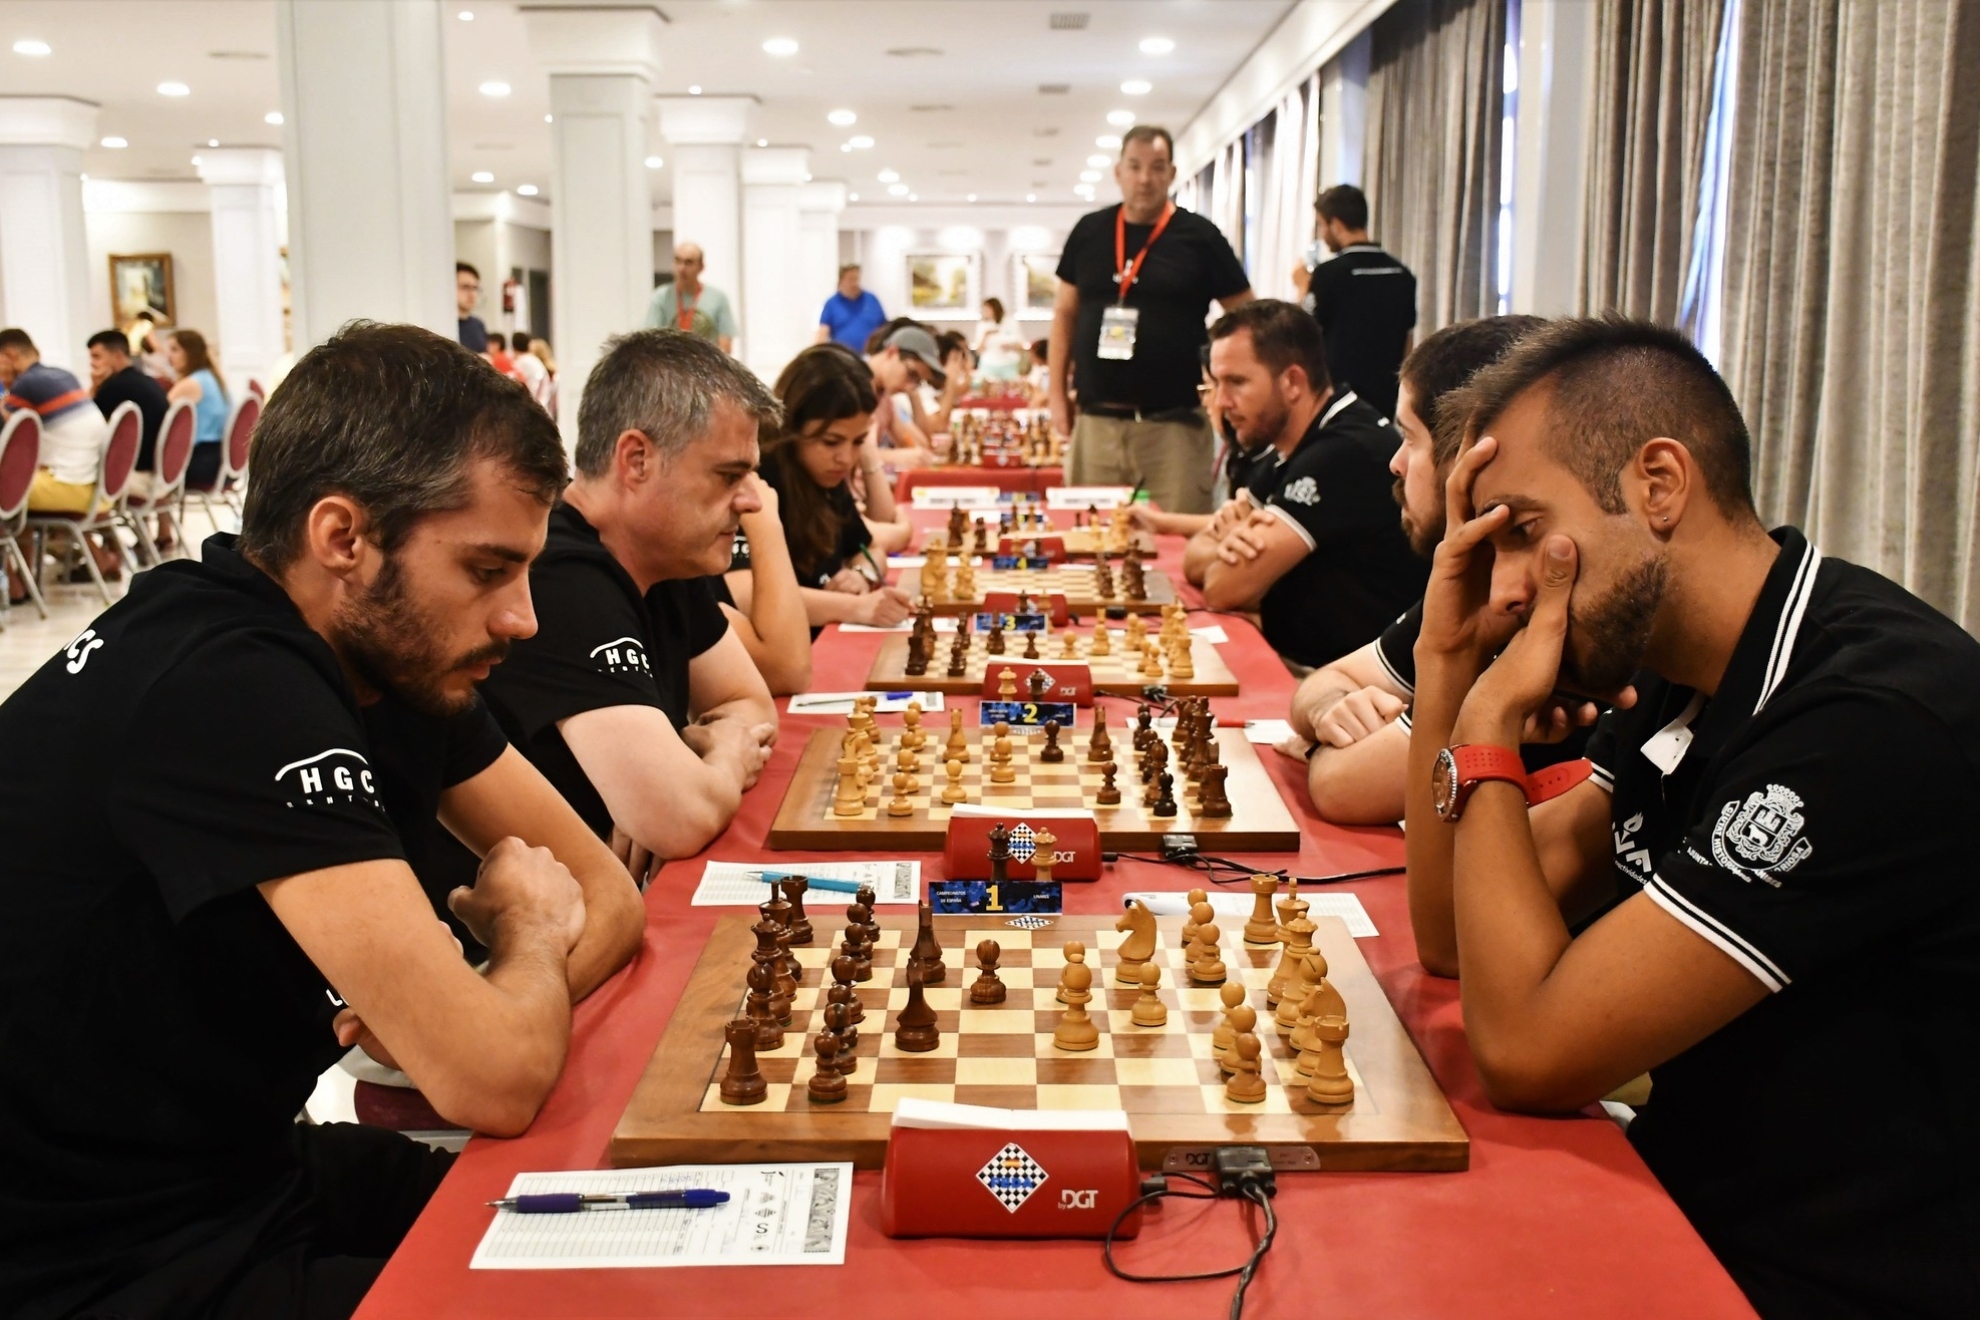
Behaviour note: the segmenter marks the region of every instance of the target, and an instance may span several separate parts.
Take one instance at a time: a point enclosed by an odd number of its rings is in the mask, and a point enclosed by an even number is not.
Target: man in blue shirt
[[[457,283],[458,341],[472,352],[487,358],[490,353],[488,333],[484,322],[473,314],[477,306],[480,292],[480,278],[477,268],[465,261],[456,261]]]
[[[860,265],[853,264],[840,267],[838,290],[825,303],[821,312],[816,343],[837,342],[857,353],[864,353],[867,338],[888,319],[878,299],[861,288]]]

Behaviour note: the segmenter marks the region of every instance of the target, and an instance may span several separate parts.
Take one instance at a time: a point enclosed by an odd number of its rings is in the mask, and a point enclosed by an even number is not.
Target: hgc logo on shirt
[[[648,674],[652,673],[644,644],[637,638],[626,636],[595,647],[590,654],[601,671],[609,673],[637,673]]]
[[[332,748],[305,759],[289,763],[276,772],[275,779],[291,796],[285,804],[293,809],[296,805],[319,806],[362,801],[382,813],[385,809],[377,797],[374,780],[365,757],[350,749]]]

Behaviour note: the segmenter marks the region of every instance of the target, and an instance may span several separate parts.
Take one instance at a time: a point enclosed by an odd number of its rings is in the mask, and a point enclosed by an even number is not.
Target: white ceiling
[[[844,180],[863,202],[901,204],[875,176],[895,169],[922,204],[952,206],[974,192],[984,203],[1077,203],[1073,188],[1115,109],[1180,130],[1292,7],[1293,0],[657,0],[666,18],[659,94],[750,94],[760,100],[753,133],[774,145],[807,145],[815,178]],[[190,158],[208,143],[280,146],[280,130],[262,121],[278,104],[273,0],[0,0],[0,88],[11,94],[68,94],[101,104],[99,134],[128,138],[128,150],[92,149],[85,167],[94,178],[181,179],[196,177]],[[445,5],[452,183],[460,191],[549,185],[548,77],[533,60],[515,0],[449,0]],[[10,48],[22,38],[39,38],[55,48],[47,58],[17,55]],[[780,59],[761,48],[773,36],[796,40],[799,52]],[[1052,30],[1053,14],[1087,14],[1084,30]],[[1176,42],[1167,55],[1143,54],[1138,42],[1153,35]],[[154,90],[168,78],[189,84],[192,95],[174,100]],[[496,101],[476,91],[490,79],[509,83],[512,95]],[[825,117],[841,107],[859,114],[856,126],[836,128]],[[1124,96],[1118,86],[1132,77],[1154,84],[1145,96]],[[670,198],[666,167],[652,173],[656,202]],[[873,149],[847,152],[840,146],[856,133],[876,139]],[[471,174],[493,172],[494,184],[475,185]],[[1113,195],[1103,168],[1098,197]]]

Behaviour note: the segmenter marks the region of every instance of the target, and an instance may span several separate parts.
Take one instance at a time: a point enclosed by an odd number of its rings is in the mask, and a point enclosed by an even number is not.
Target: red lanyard
[[[676,287],[677,305],[677,327],[680,331],[687,332],[692,330],[695,309],[698,298],[694,301],[688,301],[677,283]]]
[[[1165,229],[1176,210],[1174,203],[1169,201],[1143,246],[1130,265],[1127,261],[1125,250],[1125,204],[1116,210],[1116,256],[1117,276],[1120,286],[1120,300],[1124,304],[1130,288],[1137,280],[1139,271],[1149,251]]]

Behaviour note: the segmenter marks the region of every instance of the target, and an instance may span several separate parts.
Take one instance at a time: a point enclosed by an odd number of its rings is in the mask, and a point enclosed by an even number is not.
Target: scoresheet
[[[617,1193],[694,1188],[728,1191],[732,1200],[709,1209],[590,1210],[567,1214],[525,1214],[499,1209],[470,1262],[473,1269],[635,1268],[736,1265],[841,1265],[844,1261],[853,1165],[849,1163],[682,1165],[659,1168],[517,1174],[506,1196],[548,1192]]]
[[[798,874],[873,886],[878,904],[916,904],[921,897],[920,878],[921,863],[914,861],[794,862],[737,863],[711,860],[705,864],[702,878],[691,901],[691,906],[756,906],[770,898],[770,886],[761,877],[765,872],[781,875]],[[806,896],[807,903],[825,909],[854,902],[853,893],[842,894],[815,887]]]

